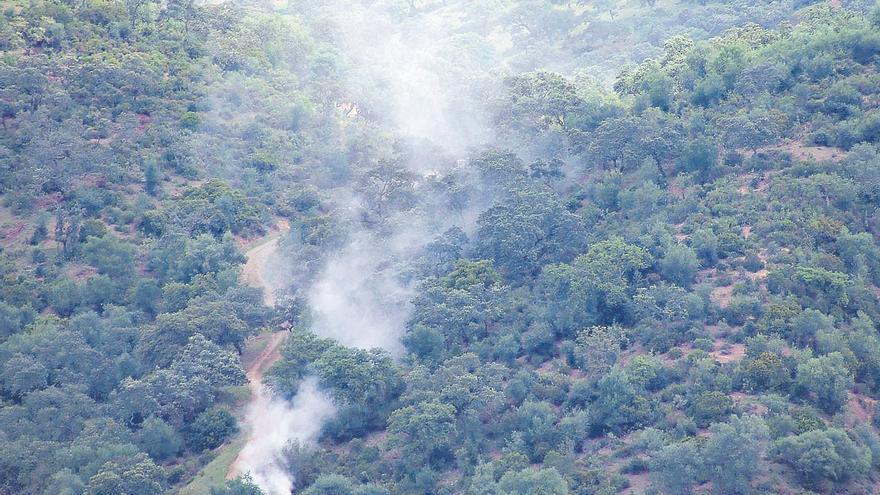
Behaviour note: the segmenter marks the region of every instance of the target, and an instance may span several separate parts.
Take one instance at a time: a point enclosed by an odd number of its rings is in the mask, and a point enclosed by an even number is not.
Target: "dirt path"
[[[286,221],[279,221],[278,226],[278,232],[269,236],[246,252],[247,260],[242,271],[242,277],[245,283],[251,286],[263,289],[264,295],[264,304],[271,307],[275,305],[276,299],[273,288],[266,280],[263,275],[267,262],[275,253],[278,247],[279,237],[290,228]],[[266,399],[268,392],[262,382],[264,374],[281,356],[280,348],[288,334],[285,329],[271,334],[268,338],[265,346],[253,360],[247,366],[246,375],[249,382],[250,398],[245,410],[249,410]],[[226,476],[229,480],[241,474],[240,465],[243,456],[239,454],[230,466]],[[248,436],[248,440],[245,446],[252,441],[253,426],[250,420],[250,414],[246,414],[243,420],[244,430]]]
[[[289,229],[289,224],[285,221],[279,221],[278,226],[278,231],[270,235],[248,250],[245,255],[247,260],[242,270],[242,277],[245,283],[251,286],[263,289],[264,293],[264,304],[271,307],[275,305],[276,299],[273,288],[266,280],[264,276],[265,267],[269,259],[277,250],[280,236]]]
[[[268,392],[262,381],[265,372],[281,357],[280,348],[288,334],[288,331],[278,331],[271,335],[266,346],[248,368],[246,374],[248,379],[251,396],[249,403],[246,409],[251,408],[266,400]],[[226,478],[232,479],[242,474],[240,467],[243,457],[241,451],[229,467]],[[248,436],[248,440],[245,446],[252,441],[253,426],[250,421],[251,415],[246,413],[243,421],[245,430]]]

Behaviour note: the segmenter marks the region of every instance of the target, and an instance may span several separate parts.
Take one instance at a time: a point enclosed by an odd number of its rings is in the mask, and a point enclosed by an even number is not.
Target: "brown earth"
[[[289,229],[289,223],[285,220],[278,220],[277,227],[275,233],[271,234],[254,245],[246,253],[247,260],[242,270],[242,276],[243,280],[246,284],[263,290],[264,294],[264,304],[271,307],[275,305],[276,299],[273,289],[265,279],[263,275],[268,260],[273,256],[277,249],[280,236]]]
[[[275,296],[272,289],[262,275],[263,271],[268,260],[276,251],[280,234],[287,230],[289,226],[286,221],[279,221],[276,232],[263,239],[245,253],[247,260],[242,271],[242,279],[249,285],[263,289],[265,306],[275,306]],[[254,402],[268,392],[262,382],[265,373],[281,356],[280,349],[289,333],[285,330],[280,330],[269,335],[265,347],[254,357],[250,356],[243,356],[251,397],[249,402]],[[239,466],[241,457],[240,454],[228,469],[227,479],[235,478],[241,474]],[[255,339],[267,339],[264,335]],[[251,345],[259,346],[259,341]],[[249,430],[246,425],[245,431]]]

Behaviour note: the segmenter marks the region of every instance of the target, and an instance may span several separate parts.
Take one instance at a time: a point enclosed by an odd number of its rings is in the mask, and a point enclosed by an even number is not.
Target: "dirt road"
[[[289,227],[287,223],[283,221],[278,223],[278,232],[269,236],[246,252],[247,260],[242,271],[242,277],[245,283],[251,286],[263,289],[264,295],[264,305],[269,306],[274,306],[276,301],[274,290],[266,280],[263,274],[268,261],[274,254],[278,247],[279,238]],[[273,333],[267,337],[256,337],[267,341],[265,346],[260,353],[247,366],[246,375],[249,382],[250,398],[245,410],[249,411],[260,404],[266,401],[268,392],[262,382],[264,373],[281,357],[280,348],[288,334],[287,330],[281,330]],[[227,479],[231,479],[241,474],[239,467],[243,456],[239,454],[235,461],[231,464],[227,473]],[[248,444],[252,441],[253,426],[250,420],[252,414],[245,414],[243,421],[244,430],[248,436]]]
[[[264,302],[266,306],[274,306],[276,301],[274,290],[265,278],[264,274],[268,261],[274,254],[277,250],[280,237],[289,229],[289,224],[285,221],[278,221],[278,232],[268,236],[248,250],[245,255],[247,260],[242,270],[242,276],[245,283],[250,286],[263,289],[264,293]]]

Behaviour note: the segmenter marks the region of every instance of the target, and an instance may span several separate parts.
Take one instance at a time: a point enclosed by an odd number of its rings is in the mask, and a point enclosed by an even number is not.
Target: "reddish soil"
[[[265,268],[267,262],[277,249],[280,235],[289,229],[289,223],[283,219],[278,221],[275,233],[264,238],[246,253],[247,260],[242,270],[242,276],[246,284],[255,287],[263,289],[264,297],[264,304],[267,306],[274,306],[276,300],[273,288],[265,279],[263,275]]]
[[[641,473],[639,474],[627,475],[630,485],[630,486],[620,493],[626,495],[632,495],[644,493],[646,489],[650,486],[650,482],[649,473]]]
[[[249,381],[249,386],[251,393],[251,400],[256,400],[267,392],[265,387],[262,383],[263,377],[266,371],[281,357],[280,350],[281,346],[288,335],[288,331],[281,331],[273,333],[269,338],[269,341],[266,346],[249,365],[246,371],[246,375]],[[239,467],[241,459],[240,453],[234,462],[230,465],[226,478],[232,479],[242,474]]]
[[[716,361],[722,364],[741,360],[745,356],[746,350],[744,344],[732,344],[728,345],[722,340],[716,340],[713,351],[709,353]]]
[[[143,134],[146,130],[147,127],[151,124],[152,120],[151,116],[144,114],[137,114],[138,123],[135,128],[135,132],[139,135]]]
[[[246,375],[250,382],[252,388],[255,383],[261,384],[264,373],[281,357],[280,348],[289,332],[285,331],[274,332],[270,337],[266,346],[248,367]]]
[[[710,300],[715,304],[721,308],[725,308],[728,307],[732,298],[732,294],[734,289],[734,285],[729,285],[730,286],[717,287],[712,290],[710,294]]]
[[[24,231],[27,224],[24,222],[17,222],[17,223],[5,229],[0,236],[4,243],[4,244],[8,245],[15,241]]]
[[[45,210],[62,202],[63,197],[60,192],[56,192],[41,197],[36,200],[36,205],[37,209],[41,210]]]
[[[866,424],[871,425],[873,421],[873,412],[877,401],[873,399],[854,393],[850,393],[849,399],[846,412],[845,421],[846,425],[851,428],[859,424]]]
[[[819,161],[840,160],[846,156],[846,151],[840,148],[821,146],[810,146],[798,141],[783,141],[778,144],[759,148],[758,152],[765,152],[780,151],[790,154],[795,161],[805,161],[812,160]],[[749,157],[753,154],[750,150],[738,150],[744,156]]]
[[[268,392],[262,382],[265,372],[281,358],[280,350],[281,346],[289,334],[286,330],[280,330],[269,336],[267,345],[254,357],[244,356],[243,361],[246,365],[246,375],[248,379],[251,396],[250,402],[256,402]],[[264,301],[267,306],[273,306],[275,301],[273,291],[262,276],[262,272],[266,262],[277,248],[278,234],[276,233],[268,238],[268,242],[261,242],[246,253],[247,261],[242,272],[242,276],[247,284],[264,289]],[[239,466],[242,458],[240,456],[231,464],[227,473],[227,479],[231,479],[241,474]],[[285,220],[279,223],[279,232],[289,227]]]

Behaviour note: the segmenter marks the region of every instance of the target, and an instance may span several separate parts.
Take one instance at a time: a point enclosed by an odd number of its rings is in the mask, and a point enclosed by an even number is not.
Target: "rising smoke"
[[[245,422],[250,429],[247,443],[236,460],[233,474],[249,473],[253,480],[269,495],[289,495],[293,489],[293,480],[287,470],[282,458],[283,449],[290,442],[294,441],[304,444],[310,444],[317,440],[324,422],[331,418],[336,410],[329,396],[319,388],[317,377],[309,377],[303,381],[296,396],[291,403],[272,396],[263,384],[259,383],[246,412]]]
[[[363,106],[358,113],[381,122],[401,139],[422,143],[401,162],[418,184],[454,168],[472,147],[492,140],[485,102],[473,88],[484,88],[490,79],[487,69],[496,63],[493,47],[478,37],[460,33],[455,28],[461,24],[454,9],[440,9],[429,15],[394,18],[381,3],[332,1],[309,5],[294,5],[317,16],[313,21],[329,27],[347,63],[346,90],[352,101],[339,104]],[[323,265],[309,288],[297,290],[306,296],[312,332],[354,348],[381,348],[399,356],[402,351],[400,340],[410,313],[410,302],[415,289],[399,269],[417,256],[424,246],[448,228],[474,218],[477,213],[437,209],[436,204],[399,213],[391,212],[378,229],[360,224],[362,211],[372,209],[371,198],[350,187],[333,193],[344,225],[353,226],[339,249],[325,255]],[[252,425],[251,439],[243,452],[242,472],[250,472],[261,488],[271,495],[288,495],[295,484],[284,464],[281,453],[290,441],[305,445],[315,441],[323,424],[335,411],[332,403],[313,377],[303,382],[291,405],[262,393],[250,407],[247,422]]]

